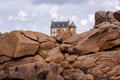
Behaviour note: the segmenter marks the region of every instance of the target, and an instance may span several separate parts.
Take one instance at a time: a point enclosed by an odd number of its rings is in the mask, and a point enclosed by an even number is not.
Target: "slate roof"
[[[70,23],[72,24],[70,25],[69,21],[55,21],[57,22],[52,21],[51,28],[54,28],[61,27],[65,28],[69,26],[71,27],[75,27],[75,26],[74,22]]]
[[[73,21],[70,26],[73,27],[75,27],[76,29],[76,27]]]

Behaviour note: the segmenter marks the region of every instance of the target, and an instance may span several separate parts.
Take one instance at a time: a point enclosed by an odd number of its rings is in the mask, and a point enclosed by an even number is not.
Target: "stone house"
[[[69,32],[73,34],[76,33],[76,27],[74,23],[75,22],[71,22],[71,24],[69,20],[67,21],[51,21],[50,34],[52,37],[55,37],[59,34],[65,32],[69,29],[71,31]]]

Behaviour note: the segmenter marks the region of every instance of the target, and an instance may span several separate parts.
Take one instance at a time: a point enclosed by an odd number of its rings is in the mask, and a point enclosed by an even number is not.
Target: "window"
[[[64,30],[65,31],[66,31],[65,27]]]
[[[55,32],[56,32],[56,28],[53,28],[52,31]]]

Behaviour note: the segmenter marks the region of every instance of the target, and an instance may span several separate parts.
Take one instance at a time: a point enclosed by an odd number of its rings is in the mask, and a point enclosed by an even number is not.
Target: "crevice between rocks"
[[[25,79],[14,78],[12,79],[6,78],[4,79],[0,79],[3,80],[23,80]]]
[[[37,55],[28,55],[24,56],[15,58],[13,58],[10,60],[3,62],[5,63],[0,63],[0,65],[4,65],[3,68],[7,68],[6,67],[7,64],[7,67],[11,67],[12,65],[12,63],[16,62],[17,64],[17,61],[30,57],[35,57]],[[31,62],[32,64],[32,61]],[[34,61],[33,60],[33,62],[34,62]],[[10,63],[9,64],[9,62],[10,62]],[[25,63],[24,62],[24,64],[25,64]]]
[[[38,40],[36,40],[28,36],[23,32],[19,33],[22,35],[23,35],[31,40],[38,42]]]
[[[5,64],[3,63],[11,61],[12,57],[4,55],[0,55],[0,57],[5,57],[10,58],[8,60],[1,62],[0,61],[0,65]]]
[[[22,35],[23,35],[31,40],[36,41],[34,42],[42,43],[50,41],[48,38],[46,41],[39,42],[39,38],[34,31],[33,33],[37,38],[37,40],[34,39],[28,36],[23,32],[22,31]],[[51,42],[53,42],[52,40]]]
[[[112,51],[113,49],[113,51],[117,49],[118,48],[120,48],[120,45],[113,47],[109,49],[108,49],[102,51]]]

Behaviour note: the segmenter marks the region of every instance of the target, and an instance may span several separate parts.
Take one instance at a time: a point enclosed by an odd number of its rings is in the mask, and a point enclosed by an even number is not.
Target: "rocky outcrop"
[[[98,11],[97,13],[96,11],[95,18],[95,24],[94,28],[96,28],[101,27],[98,25],[101,25],[101,23],[106,23],[113,24],[119,26],[120,26],[119,19],[119,14],[120,16],[119,11],[115,12],[107,11],[108,12],[102,11]],[[103,25],[104,24],[102,24],[102,25]]]
[[[118,60],[119,56],[120,58],[119,51],[107,51],[105,52],[98,52],[98,53],[85,56],[81,56],[77,58],[77,59],[73,64],[74,67],[77,68],[81,69],[82,70],[86,73],[92,74],[96,80],[97,77],[98,80],[102,80],[103,79],[108,80],[111,76],[115,76],[115,75],[119,74],[119,72],[117,73],[117,70],[119,71],[118,67],[117,69],[115,69],[114,68],[118,66],[119,64],[119,58]],[[113,69],[116,71],[116,72],[112,72]]]
[[[110,17],[109,15],[110,19],[107,19],[111,21],[111,23],[104,18],[106,18],[105,14],[105,12],[99,11],[100,12],[96,12],[96,19],[95,17],[96,21],[95,28],[89,31],[85,32],[81,34],[78,34],[74,35],[63,41],[63,43],[61,47],[62,50],[67,52],[70,53],[74,53],[82,55],[91,53],[95,53],[96,52],[108,50],[116,47],[120,45],[120,26],[116,24],[114,24],[115,21],[119,23],[120,24],[120,22],[119,22],[116,20],[115,19],[112,14],[113,14],[113,12],[107,12],[106,14],[111,14]]]
[[[95,24],[94,28],[89,31],[85,32],[81,34],[72,34],[68,32],[61,34],[55,38],[53,38],[44,34],[39,32],[27,31],[13,31],[4,35],[0,36],[0,80],[119,80],[120,78],[120,28],[119,11],[115,12],[111,12],[98,11],[95,15]]]
[[[0,55],[3,56],[14,57],[14,58],[26,56],[31,55],[35,55],[39,49],[39,48],[42,49],[50,49],[56,46],[55,41],[53,38],[51,38],[48,36],[44,34],[35,32],[27,31],[14,31],[10,32],[11,33],[5,35],[0,38]],[[47,45],[48,44],[50,45]]]
[[[73,51],[79,54],[87,54],[97,52],[111,49],[120,45],[120,33],[118,28],[114,28],[111,26],[105,26],[105,28],[101,28],[93,30],[90,31],[90,35],[86,35],[86,38],[82,39],[83,40],[78,41],[78,43],[73,49]]]

